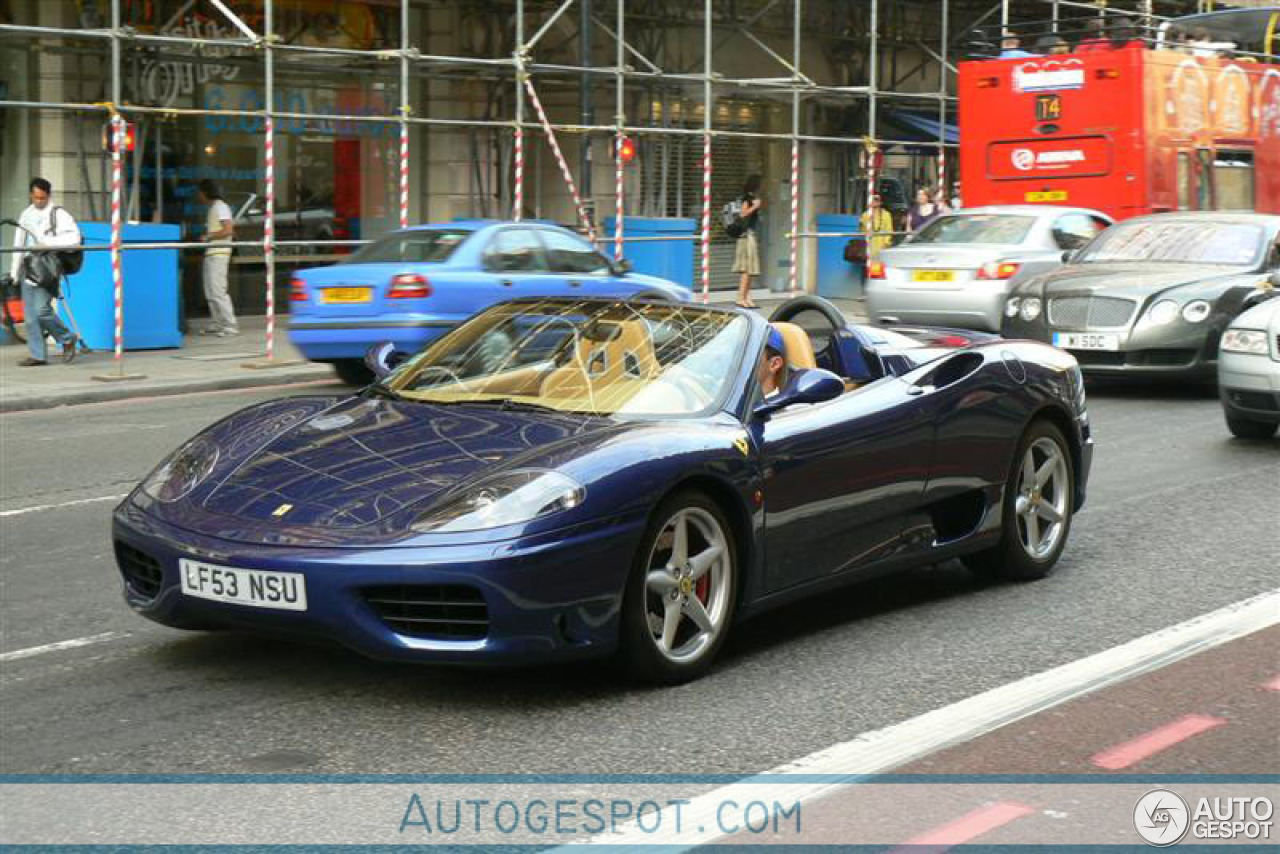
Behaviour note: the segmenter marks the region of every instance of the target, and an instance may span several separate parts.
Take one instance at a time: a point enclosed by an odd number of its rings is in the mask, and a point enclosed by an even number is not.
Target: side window
[[[508,228],[500,231],[492,238],[485,254],[485,265],[488,270],[504,272],[523,272],[540,271],[546,269],[542,254],[541,244],[531,229],[519,228]]]
[[[1190,161],[1190,155],[1186,152],[1179,152],[1177,163],[1177,209],[1182,210],[1192,210],[1192,179]]]
[[[547,247],[550,268],[553,272],[591,274],[609,272],[609,267],[607,260],[592,248],[589,243],[571,235],[557,231],[543,230],[541,236]]]
[[[1052,231],[1053,237],[1058,246],[1065,250],[1074,250],[1082,246],[1090,240],[1106,226],[1102,221],[1085,214],[1065,214],[1055,221]]]

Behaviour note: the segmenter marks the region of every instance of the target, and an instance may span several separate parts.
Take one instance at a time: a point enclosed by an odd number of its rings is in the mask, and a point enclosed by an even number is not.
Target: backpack
[[[74,249],[50,253],[57,259],[60,275],[65,276],[74,275],[82,269],[84,253],[82,249]],[[53,235],[56,230],[56,219],[58,211],[64,210],[60,207],[54,207],[50,215],[49,227],[47,234]]]
[[[724,205],[721,215],[724,228],[727,235],[735,239],[742,237],[747,230],[742,213],[743,203],[741,199],[736,199]]]

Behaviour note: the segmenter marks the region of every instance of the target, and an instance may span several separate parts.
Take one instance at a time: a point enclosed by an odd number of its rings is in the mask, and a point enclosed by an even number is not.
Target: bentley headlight
[[[1177,317],[1179,309],[1177,303],[1171,300],[1162,300],[1154,305],[1150,310],[1148,314],[1149,320],[1153,323],[1159,325],[1170,323]]]
[[[1201,300],[1196,300],[1186,304],[1183,308],[1181,313],[1184,320],[1190,323],[1197,323],[1206,319],[1211,312],[1211,306],[1207,301]]]
[[[1034,321],[1041,313],[1041,299],[1037,297],[1027,297],[1022,299],[1019,314],[1023,321]]]
[[[1261,330],[1239,329],[1232,328],[1225,331],[1221,340],[1221,347],[1222,351],[1260,355],[1267,355],[1267,333]]]
[[[524,469],[499,474],[479,482],[442,506],[420,517],[412,526],[414,530],[425,533],[475,531],[524,522],[573,508],[581,504],[585,496],[585,488],[570,477],[555,471],[540,469]]]
[[[1020,300],[1018,297],[1011,297],[1006,302],[1004,313],[1006,317],[1011,318],[1015,317],[1018,313]]]
[[[166,503],[176,501],[186,496],[208,477],[217,463],[219,452],[217,445],[206,438],[198,437],[185,445],[173,454],[144,481],[142,488],[145,494],[158,501]]]

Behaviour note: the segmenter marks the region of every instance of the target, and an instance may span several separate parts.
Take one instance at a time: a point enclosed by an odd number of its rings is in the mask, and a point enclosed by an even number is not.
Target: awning
[[[935,113],[932,117],[920,113],[900,110],[883,111],[880,117],[902,133],[891,135],[882,131],[877,132],[878,136],[925,143],[938,141],[941,127],[944,142],[953,145],[959,144],[960,138],[958,126],[949,122],[940,125]]]

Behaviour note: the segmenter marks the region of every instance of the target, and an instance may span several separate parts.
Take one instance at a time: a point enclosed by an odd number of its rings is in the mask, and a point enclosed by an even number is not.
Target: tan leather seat
[[[618,328],[608,341],[596,341],[583,336],[578,339],[570,360],[547,376],[541,387],[541,394],[546,397],[565,398],[589,397],[606,391],[616,384],[621,389],[627,379],[646,379],[656,374],[659,368],[647,327],[640,321],[622,321],[615,324]]]
[[[811,340],[806,332],[802,328],[795,324],[784,322],[776,322],[771,325],[782,335],[785,351],[783,355],[790,366],[796,369],[812,369],[817,367],[816,360]]]

